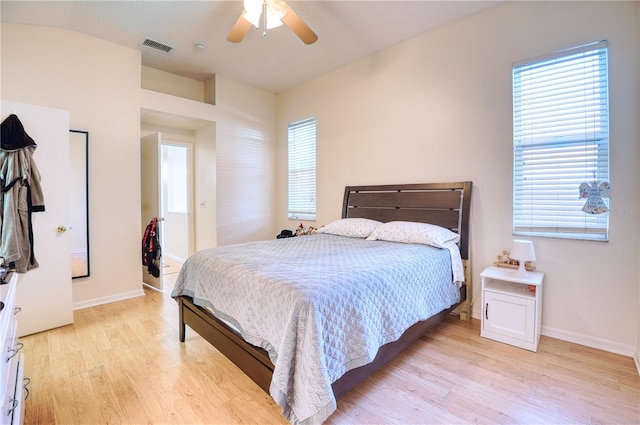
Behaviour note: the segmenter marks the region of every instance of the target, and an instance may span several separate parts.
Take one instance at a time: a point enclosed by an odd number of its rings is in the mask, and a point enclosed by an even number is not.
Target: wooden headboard
[[[385,222],[399,220],[421,222],[435,224],[449,229],[460,234],[460,250],[462,259],[469,260],[469,218],[472,181],[463,182],[390,185],[346,186],[344,195],[342,218],[367,218]]]

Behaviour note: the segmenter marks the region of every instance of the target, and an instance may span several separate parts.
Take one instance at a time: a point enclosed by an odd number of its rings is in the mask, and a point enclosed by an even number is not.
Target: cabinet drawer
[[[10,283],[8,288],[5,289],[6,293],[4,293],[4,306],[0,314],[0,330],[2,337],[2,344],[1,361],[6,362],[7,358],[6,354],[8,349],[12,344],[14,336],[13,330],[15,325],[15,290],[16,284]],[[3,288],[7,286],[2,284]]]
[[[28,394],[25,390],[24,379],[24,355],[22,352],[19,356],[17,363],[17,373],[16,375],[14,396],[11,402],[12,408],[10,413],[11,419],[9,423],[12,425],[21,425],[23,422],[25,406],[26,396]]]
[[[18,402],[15,396],[17,386],[17,382],[21,382],[23,378],[19,378],[20,359],[25,355],[21,354],[13,357],[7,362],[3,363],[3,375],[4,381],[1,383],[3,388],[2,405],[2,416],[0,420],[0,424],[12,423],[11,421],[13,410]]]
[[[16,327],[16,323],[17,323],[13,314],[6,314],[1,323],[0,331],[2,340],[0,342],[2,345],[0,349],[0,362],[4,368],[4,364],[8,362],[9,352],[13,345],[13,341],[15,337]]]
[[[5,380],[0,384],[4,389],[2,393],[5,404],[3,405],[10,407],[8,400],[12,398],[15,390],[16,377],[18,370],[18,366],[19,358],[22,353],[19,353],[22,348],[22,344],[18,342],[17,333],[17,321],[14,321],[14,325],[11,333],[11,337],[6,339],[9,341],[3,354],[2,368],[3,372],[2,375]]]
[[[15,302],[15,297],[17,277],[16,273],[12,273],[10,277],[8,277],[8,283],[0,286],[0,300],[4,303],[5,307],[8,305],[14,306]],[[3,307],[0,314],[4,314],[4,312],[11,310],[8,308],[5,310]]]
[[[1,379],[0,384],[0,425],[13,424],[22,424],[24,407],[23,396],[24,354],[19,352],[23,347],[18,338],[18,323],[16,319],[16,314],[19,310],[15,307],[17,274],[13,273],[8,284],[0,285],[0,295],[4,306],[0,312],[0,375]]]

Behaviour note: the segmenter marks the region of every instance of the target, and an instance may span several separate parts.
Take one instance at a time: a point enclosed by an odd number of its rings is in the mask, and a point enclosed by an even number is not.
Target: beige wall
[[[276,164],[275,160],[276,144],[275,130],[276,116],[276,96],[272,93],[250,87],[221,76],[216,76],[216,102],[218,110],[226,119],[217,121],[217,208],[218,230],[217,241],[218,245],[226,245],[243,241],[261,240],[275,238],[275,188]],[[252,99],[248,103],[245,99]]]
[[[70,111],[70,128],[89,131],[90,206],[91,278],[73,280],[73,303],[91,299],[109,300],[114,294],[131,294],[140,292],[139,238],[140,230],[139,148],[139,118],[140,52],[100,40],[81,36],[66,30],[2,23],[2,95],[4,99],[61,109]]]
[[[216,204],[216,171],[217,167],[212,167],[211,164],[217,164],[215,139],[216,129],[215,123],[196,130],[194,136],[194,157],[195,177],[194,187],[195,205],[193,206],[195,213],[195,226],[197,230],[195,233],[194,250],[198,251],[205,248],[217,246],[217,226],[212,225],[212,223],[217,223]]]
[[[145,111],[153,110],[155,115],[154,122],[141,121],[141,137],[154,133],[160,133],[162,140],[169,140],[191,144],[193,152],[193,196],[191,208],[193,215],[194,228],[190,230],[190,253],[207,247],[216,246],[216,183],[215,179],[216,161],[216,121],[211,121],[215,115],[215,108],[210,105],[149,91],[143,90],[143,103]],[[183,123],[186,118],[188,124]]]
[[[197,177],[195,182],[196,250],[212,246],[273,238],[275,218],[275,126],[276,96],[272,93],[242,84],[221,76],[209,80],[215,82],[216,106],[192,101],[193,85],[187,85],[181,90],[173,87],[172,92],[183,97],[177,97],[142,89],[144,107],[164,114],[185,115],[202,120],[209,120],[213,126],[204,126],[198,130],[188,131],[167,127],[157,129],[179,141],[196,140],[195,164]],[[161,72],[152,72],[154,86],[161,89],[163,85],[173,86],[177,80]],[[206,142],[215,133],[215,141],[212,146]],[[211,223],[217,223],[217,227],[211,227]],[[203,201],[206,207],[199,207]]]
[[[3,99],[61,109],[70,111],[70,127],[90,131],[90,173],[91,277],[73,281],[73,300],[76,308],[127,298],[141,293],[140,256],[140,144],[142,108],[206,121],[207,125],[188,134],[202,153],[201,160],[208,158],[217,161],[207,164],[201,161],[195,165],[204,178],[195,189],[198,195],[213,200],[206,209],[197,211],[196,221],[203,231],[197,232],[196,245],[199,249],[217,244],[215,239],[230,243],[272,237],[274,218],[275,141],[273,136],[275,119],[275,95],[222,78],[215,80],[219,104],[215,106],[168,94],[141,89],[141,67],[139,51],[62,29],[3,23],[1,30],[1,87]]]
[[[640,290],[639,291],[638,307],[636,311],[638,316],[638,333],[637,340],[636,349],[634,357],[637,369],[640,375]],[[639,247],[639,256],[637,261],[638,269],[637,268],[638,284],[640,289],[640,249]],[[640,146],[640,104],[639,106],[638,117],[637,121],[639,128],[638,127],[639,138],[638,143]],[[640,182],[640,167],[636,167],[636,180]],[[640,221],[640,204],[636,210],[636,216],[639,223]],[[637,64],[638,72],[640,76],[640,58]],[[638,20],[640,23],[640,8],[638,8]],[[638,35],[639,37],[639,58],[640,56],[640,31]],[[640,150],[639,148],[638,157],[638,164],[640,164]],[[640,238],[638,238],[638,243],[640,246]],[[638,102],[640,103],[640,99]]]
[[[218,75],[215,80],[216,106],[187,99],[191,92],[187,86],[183,91],[173,88],[174,93],[178,93],[185,98],[142,89],[142,107],[167,116],[167,126],[143,126],[143,132],[159,131],[175,140],[195,142],[195,204],[196,223],[195,246],[196,250],[212,246],[266,239],[274,237],[275,203],[275,94],[242,84]],[[210,124],[190,130],[172,127],[173,120],[180,121],[180,116],[187,116]],[[155,73],[156,85],[173,84],[174,79],[161,81],[162,73]],[[203,201],[206,207],[199,207]]]
[[[170,73],[146,66],[141,66],[141,87],[146,90],[154,91],[182,97],[200,102],[204,102],[205,83],[185,77]]]
[[[546,273],[543,312],[543,333],[631,355],[637,346],[638,330],[638,257],[639,219],[628,212],[639,210],[638,172],[638,2],[511,2],[445,26],[324,75],[278,94],[278,175],[277,228],[293,228],[297,223],[286,219],[286,124],[307,116],[318,117],[318,217],[316,227],[339,218],[344,186],[358,184],[403,183],[470,180],[474,181],[471,246],[474,287],[474,317],[480,317],[480,273],[511,241],[512,135],[511,63],[604,38],[610,41],[611,181],[614,190],[609,243],[533,238],[538,258],[537,267]]]

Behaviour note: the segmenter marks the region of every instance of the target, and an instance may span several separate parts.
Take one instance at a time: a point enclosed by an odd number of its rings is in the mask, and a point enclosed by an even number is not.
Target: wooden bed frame
[[[423,222],[435,224],[448,228],[460,234],[461,238],[459,244],[465,271],[465,283],[461,288],[461,299],[460,303],[410,327],[397,341],[385,345],[380,348],[373,362],[349,371],[333,383],[332,387],[335,397],[339,397],[385,364],[428,330],[444,319],[450,312],[459,307],[461,320],[470,320],[471,308],[471,293],[469,246],[469,217],[472,182],[467,182],[363,186],[349,186],[345,188],[342,218],[370,218],[385,222],[396,220]],[[181,342],[185,341],[185,326],[187,325],[208,341],[268,393],[274,367],[264,349],[252,345],[243,340],[241,336],[206,310],[194,304],[192,299],[180,296],[178,300],[179,306],[179,337]]]

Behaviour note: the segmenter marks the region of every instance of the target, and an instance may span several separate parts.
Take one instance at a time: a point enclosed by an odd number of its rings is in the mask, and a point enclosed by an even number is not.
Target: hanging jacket
[[[157,217],[154,217],[147,226],[144,233],[142,241],[142,264],[146,266],[148,273],[157,278],[160,275],[159,260],[161,256],[161,248],[159,244],[159,233],[157,227]]]
[[[0,185],[1,189],[0,204],[0,256],[5,265],[13,263],[17,272],[24,273],[39,266],[34,254],[33,245],[34,240],[31,213],[45,210],[41,182],[41,177],[33,158],[33,154],[37,146],[31,137],[25,132],[21,122],[16,115],[12,114],[1,124],[0,155]]]

